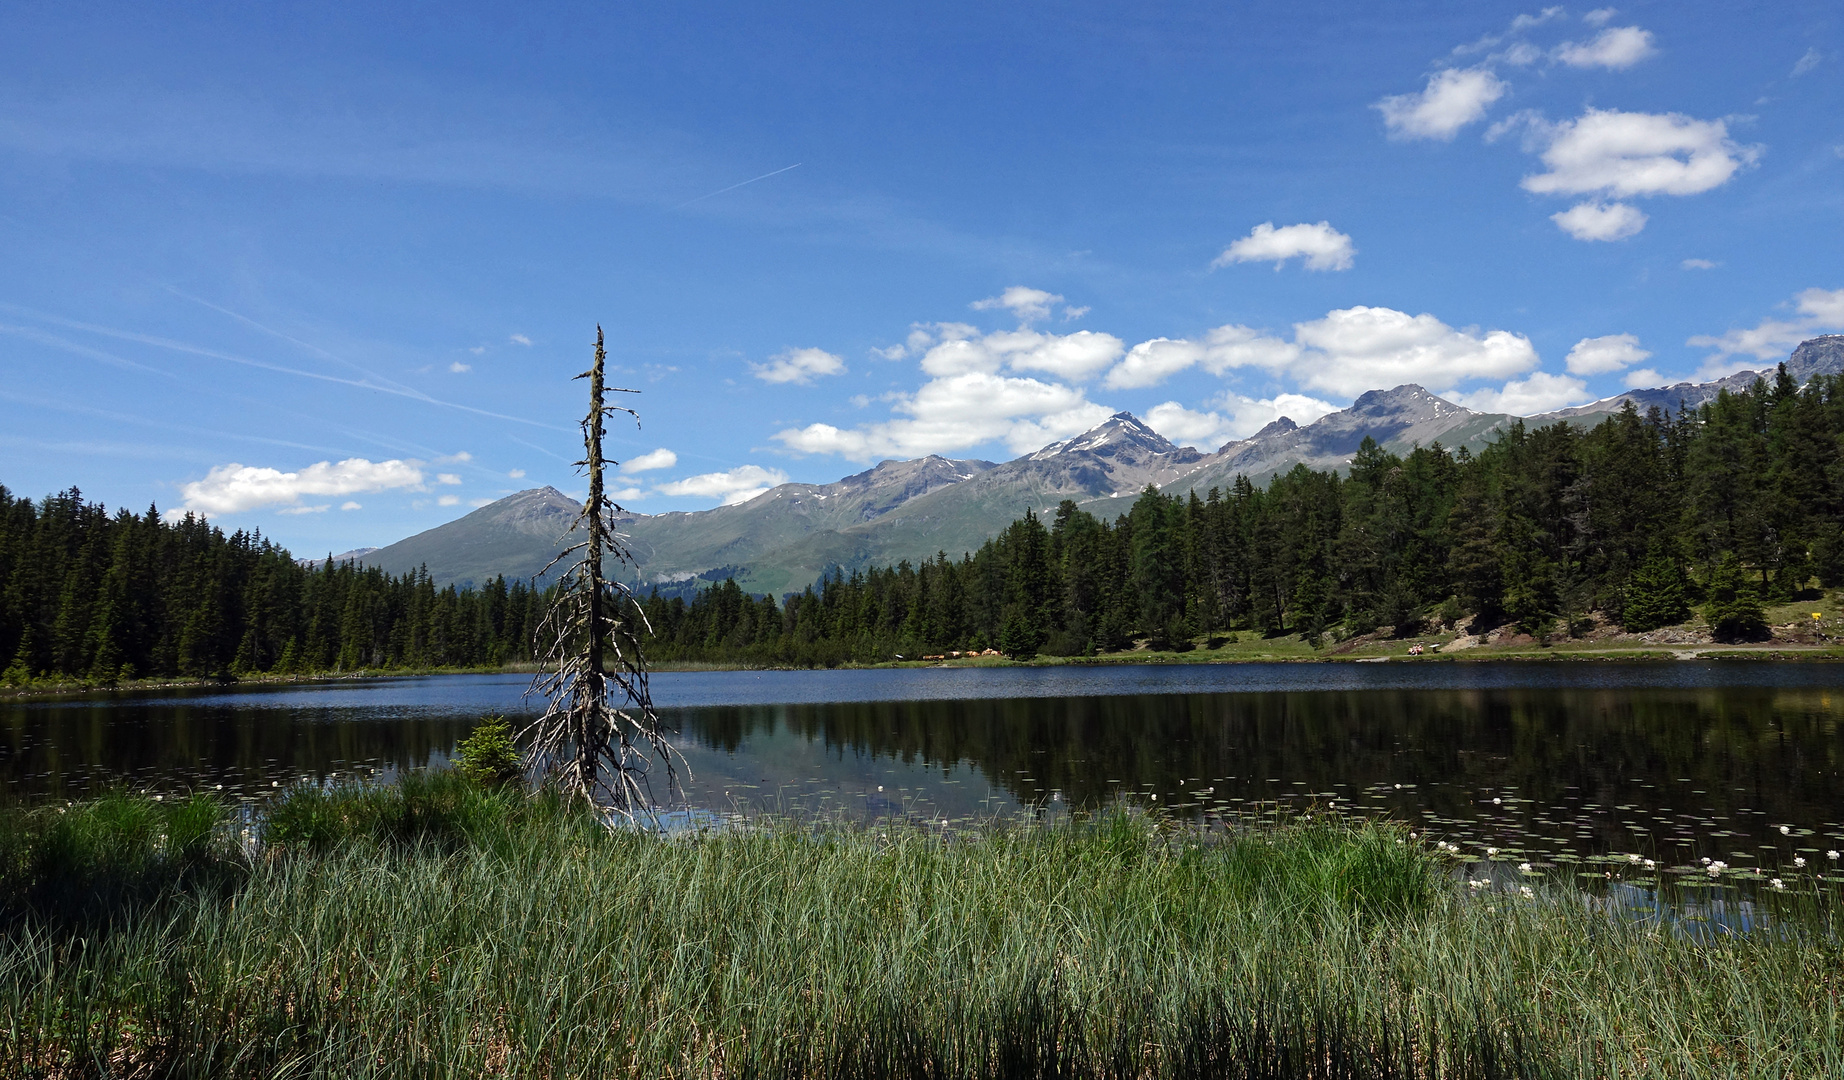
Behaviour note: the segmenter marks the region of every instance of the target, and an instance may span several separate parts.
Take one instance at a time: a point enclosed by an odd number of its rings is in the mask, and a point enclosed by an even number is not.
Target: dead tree
[[[629,819],[654,813],[660,806],[652,787],[650,770],[656,763],[664,768],[667,800],[678,796],[681,759],[669,741],[651,700],[641,636],[651,630],[636,598],[626,584],[606,577],[604,562],[632,565],[631,553],[609,524],[619,509],[604,493],[604,419],[619,411],[639,419],[635,410],[605,404],[605,390],[631,394],[639,391],[604,387],[604,337],[599,324],[592,369],[576,377],[590,379],[591,408],[583,423],[586,457],[575,464],[586,471],[590,491],[571,534],[582,538],[564,549],[544,570],[564,562],[553,599],[537,630],[537,644],[544,668],[528,691],[548,698],[547,710],[527,729],[529,770],[553,777],[565,795],[605,805]]]

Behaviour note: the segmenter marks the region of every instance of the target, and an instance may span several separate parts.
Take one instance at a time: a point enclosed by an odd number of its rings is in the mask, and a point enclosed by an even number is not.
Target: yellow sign
[[[1822,613],[1818,612],[1814,612],[1810,614],[1814,620],[1818,620],[1822,618]]]

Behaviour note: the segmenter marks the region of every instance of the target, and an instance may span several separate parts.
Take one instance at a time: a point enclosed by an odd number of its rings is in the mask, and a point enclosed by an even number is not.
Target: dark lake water
[[[1637,857],[1688,868],[1704,857],[1777,873],[1803,857],[1814,874],[1838,871],[1825,852],[1844,847],[1844,666],[1750,662],[1642,664],[1308,664],[774,672],[658,673],[653,690],[692,766],[691,804],[719,810],[773,810],[954,820],[1128,802],[1188,815],[1279,806],[1392,815],[1462,846],[1554,862],[1621,865]],[[169,790],[220,784],[255,798],[301,778],[380,775],[439,764],[482,714],[533,715],[524,675],[386,679],[229,690],[196,689],[0,705],[0,779],[16,799],[65,798],[108,782]]]

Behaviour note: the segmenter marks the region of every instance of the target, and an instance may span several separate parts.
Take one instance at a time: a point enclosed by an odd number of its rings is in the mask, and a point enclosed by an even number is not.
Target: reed
[[[1005,824],[954,833],[925,825],[827,826],[781,820],[693,837],[610,829],[565,800],[486,791],[435,775],[385,789],[298,790],[276,808],[256,849],[220,813],[207,840],[175,845],[174,809],[121,795],[85,808],[11,811],[3,827],[8,904],[0,947],[0,1073],[19,1076],[804,1076],[1283,1077],[1818,1076],[1844,1073],[1839,997],[1844,969],[1829,902],[1807,888],[1776,897],[1776,931],[1739,935],[1681,933],[1670,925],[1613,918],[1575,892],[1464,888],[1437,856],[1388,823],[1325,819],[1235,823],[1213,834],[1126,812],[1055,826]],[[48,906],[60,882],[136,881],[83,905]]]

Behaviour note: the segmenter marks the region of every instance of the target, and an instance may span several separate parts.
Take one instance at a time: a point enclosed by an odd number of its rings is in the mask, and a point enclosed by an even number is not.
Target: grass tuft
[[[668,837],[610,828],[552,798],[497,792],[435,774],[383,788],[298,789],[274,808],[268,854],[249,859],[213,809],[115,795],[49,820],[46,809],[0,814],[8,880],[43,890],[130,872],[162,887],[99,924],[73,925],[41,907],[21,908],[0,940],[0,1074],[24,1076],[1296,1077],[1809,1076],[1844,1074],[1843,964],[1827,900],[1807,891],[1777,899],[1775,933],[1695,934],[1611,915],[1571,893],[1477,893],[1458,884],[1438,857],[1389,824],[1320,817],[1203,833],[1130,812],[1052,826],[1013,825],[966,833],[897,824],[846,828],[776,820],[729,832]],[[197,887],[201,865],[237,871],[231,887]]]

